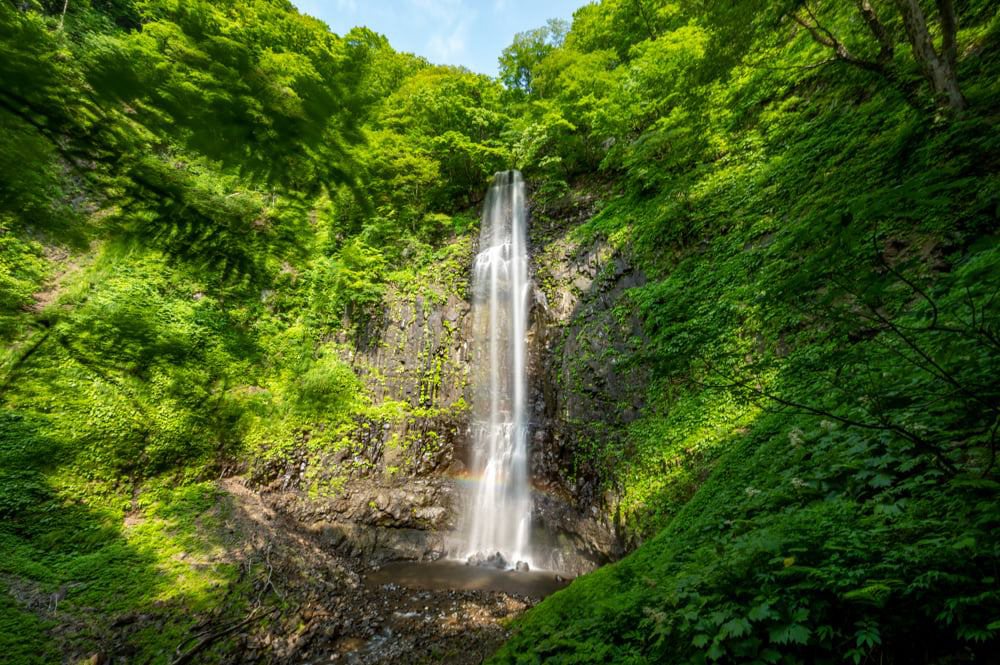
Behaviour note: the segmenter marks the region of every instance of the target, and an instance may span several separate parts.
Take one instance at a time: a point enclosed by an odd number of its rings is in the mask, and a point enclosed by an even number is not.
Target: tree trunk
[[[959,86],[956,69],[957,51],[956,39],[957,25],[952,0],[937,0],[942,32],[942,46],[940,55],[936,50],[927,26],[927,22],[918,0],[895,0],[903,16],[905,29],[916,59],[930,83],[939,104],[953,111],[960,111],[966,108],[967,102]]]
[[[878,18],[870,0],[855,0],[855,4],[860,15],[879,45],[879,52],[875,60],[869,60],[855,55],[828,29],[821,25],[808,3],[803,3],[802,7],[805,13],[793,12],[786,15],[806,30],[814,41],[832,50],[833,54],[832,59],[804,67],[809,68],[820,66],[832,61],[840,61],[877,74],[885,79],[894,89],[900,93],[908,105],[916,109],[920,107],[911,87],[901,80],[892,64],[894,52],[894,43],[889,32]]]
[[[859,12],[873,36],[878,42],[881,49],[875,60],[884,66],[886,66],[892,61],[894,53],[894,46],[892,37],[884,25],[879,19],[869,0],[856,0],[856,5]]]

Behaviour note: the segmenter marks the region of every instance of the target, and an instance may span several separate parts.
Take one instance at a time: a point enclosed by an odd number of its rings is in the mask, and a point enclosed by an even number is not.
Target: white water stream
[[[531,490],[528,471],[526,401],[526,355],[525,332],[530,289],[527,273],[525,188],[519,171],[506,171],[496,175],[485,200],[480,238],[480,251],[475,260],[473,291],[472,377],[473,479],[464,528],[465,556],[502,554],[510,566],[521,560],[532,564],[529,538],[531,517]]]

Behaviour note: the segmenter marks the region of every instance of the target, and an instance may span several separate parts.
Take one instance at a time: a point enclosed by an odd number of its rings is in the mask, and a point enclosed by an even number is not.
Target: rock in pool
[[[507,568],[507,561],[499,551],[489,555],[480,552],[472,555],[467,560],[467,565],[489,568],[493,568],[502,570]]]

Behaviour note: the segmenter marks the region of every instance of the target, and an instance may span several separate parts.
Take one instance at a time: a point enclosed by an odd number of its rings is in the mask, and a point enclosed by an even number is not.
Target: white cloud
[[[478,13],[467,5],[466,0],[408,0],[415,23],[422,23],[428,25],[430,35],[426,43],[427,55],[432,61],[453,64],[462,61],[468,50],[470,31]]]
[[[432,60],[447,63],[453,63],[466,53],[468,42],[469,30],[471,22],[470,17],[466,16],[453,22],[444,29],[433,34],[428,41],[427,47]]]

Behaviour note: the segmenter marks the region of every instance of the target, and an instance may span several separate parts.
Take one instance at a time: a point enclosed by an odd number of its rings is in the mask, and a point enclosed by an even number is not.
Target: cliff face
[[[399,558],[438,558],[450,549],[449,537],[461,518],[461,481],[470,457],[469,402],[471,308],[468,298],[476,239],[472,234],[455,239],[438,260],[421,271],[416,283],[391,285],[380,311],[352,336],[336,340],[366,387],[372,403],[368,415],[359,418],[334,450],[310,450],[306,444],[298,452],[258,469],[255,480],[270,495],[273,503],[327,536],[330,545],[353,552],[375,562]],[[622,362],[642,340],[637,321],[619,311],[626,290],[644,280],[623,255],[613,253],[602,242],[586,242],[573,236],[572,230],[592,214],[597,199],[583,195],[554,208],[533,208],[530,226],[531,276],[534,286],[528,333],[531,428],[531,469],[535,484],[533,540],[553,553],[545,566],[579,574],[623,553],[614,519],[614,492],[600,492],[600,469],[583,453],[610,437],[642,407],[643,370]]]
[[[639,320],[632,314],[627,298],[628,289],[645,283],[645,278],[627,257],[602,241],[580,238],[574,231],[593,214],[597,202],[595,196],[583,196],[559,207],[537,208],[533,211],[533,235],[536,293],[532,355],[533,361],[535,442],[533,458],[535,477],[548,479],[573,496],[581,508],[613,508],[614,496],[599,494],[598,478],[603,474],[586,450],[618,435],[623,426],[637,417],[642,406],[647,373],[630,361],[644,341]]]

